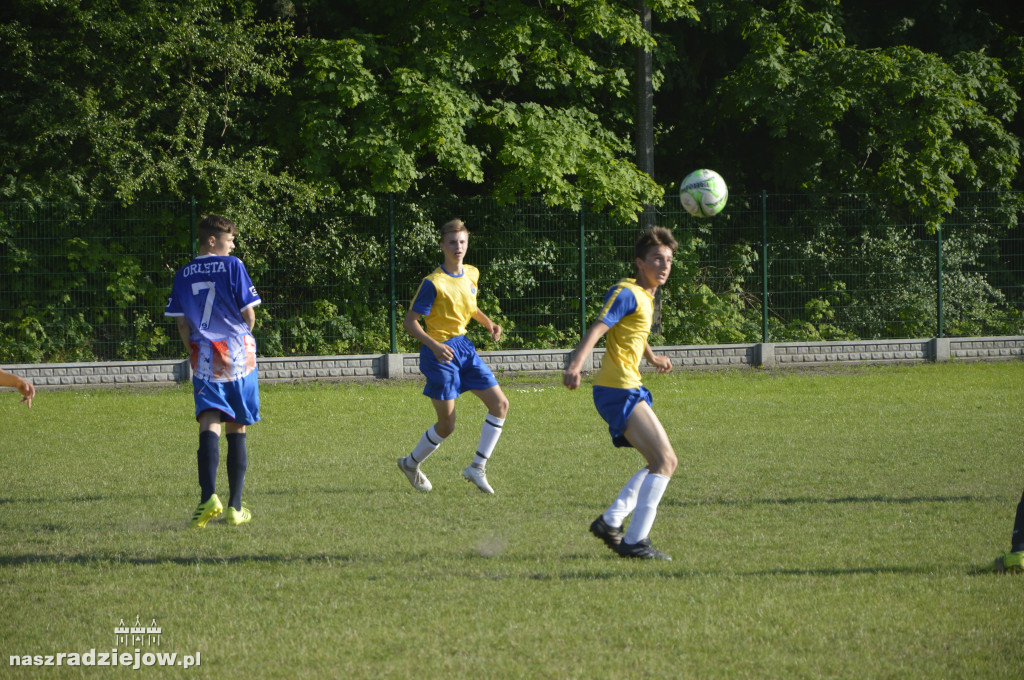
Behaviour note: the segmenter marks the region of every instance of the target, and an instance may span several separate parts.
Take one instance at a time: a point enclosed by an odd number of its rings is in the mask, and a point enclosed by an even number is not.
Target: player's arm
[[[254,329],[256,316],[255,313],[255,308],[256,307],[252,306],[245,309],[241,310],[241,316],[244,321],[251,331]]]
[[[175,319],[178,332],[187,352],[191,353],[191,327],[186,317],[182,316],[177,316]]]
[[[645,342],[644,355],[649,364],[650,364],[656,368],[658,373],[666,373],[672,370],[673,367],[670,358],[662,355],[656,355],[649,344]]]
[[[581,378],[582,365],[601,339],[611,328],[604,323],[599,321],[593,324],[586,332],[574,352],[573,358],[563,374],[563,384],[571,390],[578,388]]]
[[[34,385],[26,379],[8,372],[0,367],[0,385],[8,387],[15,387],[23,396],[22,401],[27,403],[27,407],[31,408],[31,403],[36,391]]]
[[[489,318],[483,311],[477,309],[472,318],[482,324],[495,342],[500,341],[502,330],[501,326],[493,322]]]
[[[407,332],[433,352],[438,361],[445,363],[451,361],[454,357],[453,351],[446,345],[430,337],[423,328],[419,322],[421,314],[410,308],[403,319],[403,327]]]

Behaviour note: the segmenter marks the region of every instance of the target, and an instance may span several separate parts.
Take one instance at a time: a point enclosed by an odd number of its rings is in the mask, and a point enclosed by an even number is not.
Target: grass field
[[[189,389],[42,391],[29,411],[9,391],[0,394],[3,464],[0,468],[0,641],[3,677],[125,677],[124,667],[11,668],[9,657],[112,650],[119,621],[160,625],[160,643],[141,650],[201,656],[199,668],[151,668],[149,674],[170,677],[306,678],[1020,678],[1024,673],[1024,577],[975,573],[1009,545],[1009,535],[1024,476],[1024,362],[873,367],[809,372],[679,372],[645,380],[681,461],[651,534],[656,546],[674,556],[672,563],[626,561],[615,556],[586,530],[641,462],[636,452],[614,449],[585,389],[569,393],[556,376],[501,378],[512,405],[504,433],[488,469],[495,496],[484,496],[458,476],[473,454],[484,409],[470,394],[459,400],[459,428],[424,467],[435,490],[417,494],[395,466],[433,419],[418,383],[263,385],[262,422],[250,428],[247,499],[255,520],[242,528],[212,523],[204,532],[184,529],[198,497],[195,466],[196,432]],[[221,491],[227,490],[222,454]]]

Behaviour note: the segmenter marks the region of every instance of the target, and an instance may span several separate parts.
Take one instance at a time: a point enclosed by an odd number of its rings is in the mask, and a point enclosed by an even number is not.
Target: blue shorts
[[[492,372],[478,355],[474,345],[464,334],[450,339],[444,342],[454,353],[453,359],[447,363],[438,362],[432,351],[425,345],[421,346],[419,366],[427,381],[423,394],[433,399],[445,401],[454,399],[465,391],[490,389],[498,384]]]
[[[230,421],[242,425],[250,425],[260,420],[259,411],[259,396],[257,371],[253,370],[247,375],[237,380],[228,382],[216,382],[193,378],[196,419],[203,411],[212,410],[220,411],[220,421]]]
[[[638,388],[629,389],[593,386],[593,399],[598,412],[608,424],[613,443],[617,447],[632,447],[631,443],[627,440],[624,434],[628,420],[637,404],[641,401],[645,401],[649,406],[653,406],[653,399],[648,389],[642,386]]]

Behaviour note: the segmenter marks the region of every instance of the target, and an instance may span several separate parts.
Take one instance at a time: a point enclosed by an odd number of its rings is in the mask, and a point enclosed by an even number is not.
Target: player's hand
[[[579,370],[568,368],[563,374],[563,383],[568,389],[573,390],[577,389],[579,387],[581,380],[581,375]]]
[[[656,354],[650,362],[656,369],[656,372],[660,374],[667,373],[671,371],[673,367],[671,360],[668,357]]]
[[[454,357],[454,353],[449,346],[443,343],[435,343],[437,347],[432,347],[432,350],[437,360],[442,363],[449,363]]]
[[[501,340],[502,330],[501,326],[493,322],[489,331],[492,338],[496,343]]]
[[[23,395],[21,402],[27,403],[27,407],[31,409],[33,399],[36,393],[36,389],[32,383],[26,380],[21,380],[17,387],[18,391]]]

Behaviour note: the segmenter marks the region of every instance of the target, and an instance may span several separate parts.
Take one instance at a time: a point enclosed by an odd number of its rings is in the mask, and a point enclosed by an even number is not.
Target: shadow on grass
[[[888,566],[841,568],[773,568],[757,570],[704,570],[661,562],[653,563],[623,560],[609,555],[608,566],[553,569],[549,571],[537,571],[534,558],[504,560],[484,557],[473,554],[447,555],[452,562],[444,570],[423,572],[402,576],[413,581],[448,581],[454,578],[483,581],[527,581],[556,582],[666,579],[675,581],[761,577],[841,577],[867,575],[934,575],[948,570],[924,566]],[[33,565],[75,565],[84,566],[107,565],[156,566],[228,566],[264,563],[287,564],[366,566],[379,563],[380,559],[361,555],[314,554],[310,555],[248,554],[229,556],[166,556],[139,557],[89,554],[65,555],[24,554],[0,556],[0,568]],[[593,564],[594,556],[574,554],[563,556],[567,560],[581,560]],[[398,558],[399,562],[410,563],[418,560]],[[429,563],[429,557],[420,555],[419,559]],[[479,565],[480,569],[467,567],[468,563]],[[967,573],[976,573],[976,568],[970,568]],[[389,578],[386,574],[374,578]],[[957,572],[956,565],[949,565]]]
[[[203,565],[222,565],[264,563],[302,563],[315,564],[348,563],[355,560],[350,556],[321,554],[317,555],[292,555],[272,554],[192,557],[188,556],[167,556],[138,557],[114,555],[88,554],[66,555],[24,554],[22,555],[0,555],[0,567],[14,567],[37,564],[45,565],[69,564],[86,566],[120,564],[139,566],[168,565],[190,566]]]
[[[98,495],[90,495],[88,496],[77,496],[65,498],[60,498],[52,496],[41,496],[33,498],[24,499],[4,498],[0,498],[0,505],[9,504],[16,504],[21,505],[35,503],[54,503],[56,502],[63,503],[94,502],[108,500],[108,496]]]
[[[779,505],[824,504],[904,504],[927,503],[954,503],[987,502],[1001,499],[996,496],[939,496],[893,497],[876,495],[863,497],[852,496],[833,498],[798,497],[771,499],[773,498],[738,500],[716,499],[696,500],[664,500],[660,506],[682,507]]]

